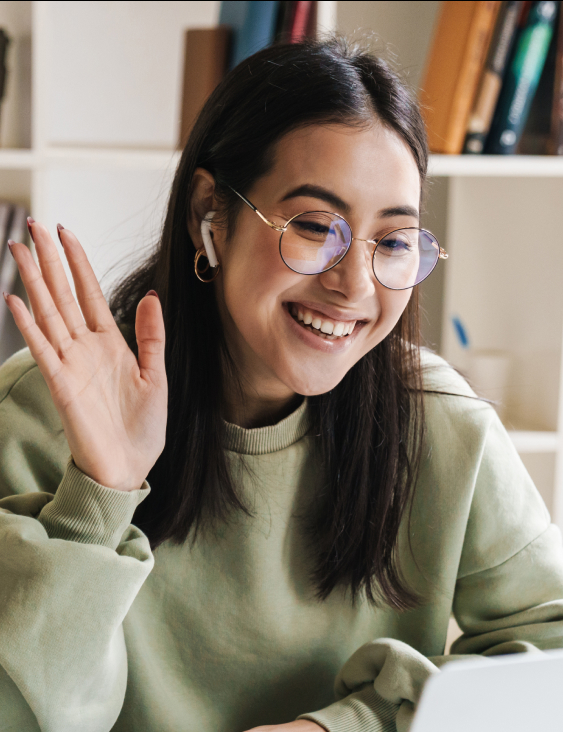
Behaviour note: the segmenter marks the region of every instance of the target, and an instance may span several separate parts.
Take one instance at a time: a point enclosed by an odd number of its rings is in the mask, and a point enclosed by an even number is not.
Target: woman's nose
[[[320,275],[323,285],[329,289],[341,292],[350,302],[359,302],[374,295],[376,291],[375,281],[371,261],[371,249],[368,242],[353,240],[345,256],[336,266]]]

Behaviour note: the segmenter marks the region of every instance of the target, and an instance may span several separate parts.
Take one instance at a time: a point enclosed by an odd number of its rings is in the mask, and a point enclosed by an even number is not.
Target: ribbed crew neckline
[[[312,421],[306,397],[300,406],[292,413],[276,424],[260,428],[248,429],[226,422],[226,438],[225,445],[226,449],[240,454],[253,455],[263,455],[285,449],[301,439],[309,431]]]

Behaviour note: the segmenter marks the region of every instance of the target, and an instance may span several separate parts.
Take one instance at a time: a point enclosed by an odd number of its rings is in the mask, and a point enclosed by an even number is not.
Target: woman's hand
[[[252,728],[252,730],[248,730],[248,732],[324,732],[324,728],[309,720],[295,720],[297,721],[279,725],[269,725]]]
[[[167,414],[167,383],[164,361],[165,334],[162,312],[158,297],[145,296],[138,305],[135,327],[139,353],[138,361],[127,345],[112,316],[95,275],[82,247],[72,232],[60,227],[59,233],[75,284],[79,307],[72,293],[56,247],[45,226],[29,220],[40,266],[39,270],[27,246],[19,243],[12,244],[11,251],[16,261],[35,316],[35,322],[22,300],[14,295],[7,296],[6,302],[46,382],[63,424],[66,437],[75,463],[80,470],[102,485],[127,492],[139,488],[164,448]]]

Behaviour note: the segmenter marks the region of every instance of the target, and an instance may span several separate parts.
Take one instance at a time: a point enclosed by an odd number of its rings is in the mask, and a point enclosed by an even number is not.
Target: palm
[[[144,297],[137,311],[136,332],[139,349],[138,361],[129,348],[115,323],[82,247],[68,230],[63,230],[61,237],[73,276],[82,314],[71,292],[56,247],[44,227],[34,223],[33,230],[41,271],[37,267],[29,251],[22,245],[14,245],[13,251],[35,315],[35,323],[22,301],[14,296],[9,297],[10,309],[44,377],[62,421],[74,461],[81,470],[103,485],[124,490],[139,488],[163,448],[167,413],[167,386],[164,365],[164,327],[158,298]]]

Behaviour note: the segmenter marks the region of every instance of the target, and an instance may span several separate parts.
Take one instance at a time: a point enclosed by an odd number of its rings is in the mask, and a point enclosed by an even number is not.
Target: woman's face
[[[248,206],[242,204],[234,234],[228,242],[223,231],[212,231],[221,270],[215,285],[228,345],[243,378],[245,390],[249,388],[266,399],[325,393],[337,385],[352,366],[391,332],[407,305],[412,291],[392,291],[382,286],[374,276],[371,260],[373,245],[354,240],[344,259],[330,271],[311,276],[295,273],[284,264],[279,253],[279,233],[267,226]],[[419,226],[420,177],[411,151],[397,134],[377,124],[358,129],[338,125],[306,127],[288,134],[276,146],[274,166],[245,195],[267,218],[281,225],[297,214],[310,210],[336,212],[347,218],[355,238],[374,239],[393,228]],[[298,319],[300,311],[306,321],[318,321],[348,335],[330,336]]]

